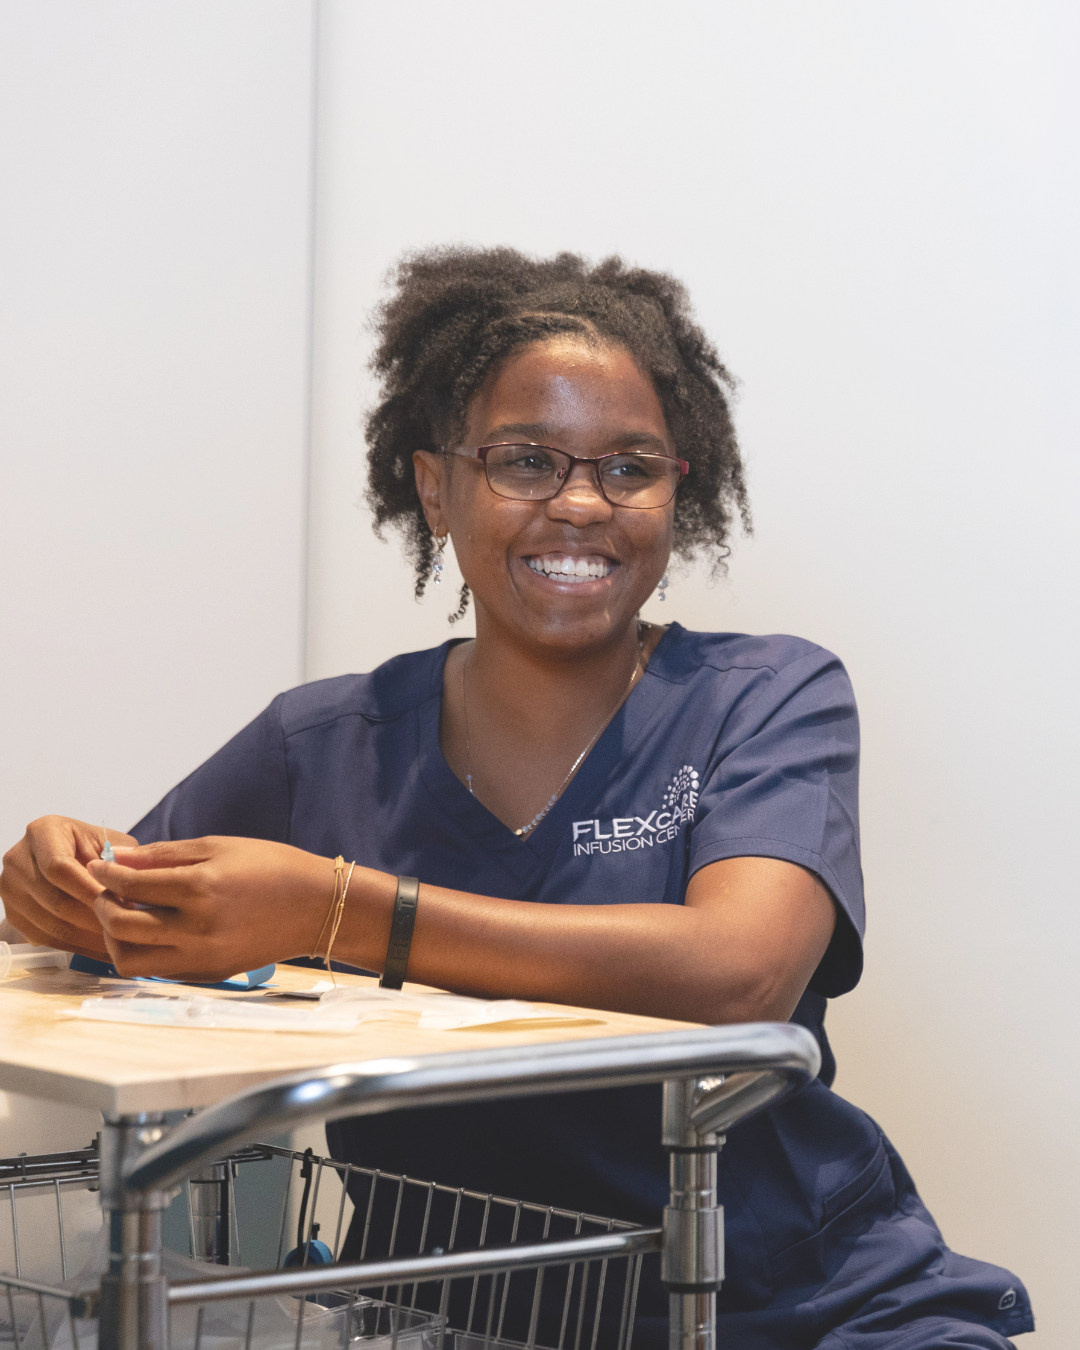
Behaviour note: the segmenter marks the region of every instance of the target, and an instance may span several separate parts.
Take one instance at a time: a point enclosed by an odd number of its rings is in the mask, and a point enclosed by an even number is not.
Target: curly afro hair
[[[434,548],[415,487],[412,452],[448,443],[461,433],[469,402],[488,375],[512,353],[533,342],[569,333],[621,344],[652,379],[680,456],[693,466],[675,498],[674,551],[685,559],[705,553],[714,570],[722,570],[735,514],[749,533],[751,525],[742,464],[728,404],[735,383],[704,333],[691,318],[688,295],[682,284],[666,274],[627,266],[616,256],[592,266],[577,254],[561,253],[549,260],[536,260],[510,248],[439,247],[407,254],[390,275],[395,291],[377,310],[374,325],[379,342],[370,364],[382,383],[382,399],[366,418],[369,482],[368,495],[378,536],[389,523],[402,531],[407,554],[415,566],[417,599],[423,594]],[[468,599],[468,587],[463,588],[459,617]]]

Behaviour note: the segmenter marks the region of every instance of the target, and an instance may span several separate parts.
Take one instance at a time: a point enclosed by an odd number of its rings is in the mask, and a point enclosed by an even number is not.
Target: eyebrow
[[[495,443],[519,436],[535,443],[550,444],[553,439],[558,439],[558,433],[546,423],[509,423],[500,425],[490,430],[484,443]],[[662,439],[651,433],[643,431],[628,431],[620,435],[611,438],[609,444],[625,449],[636,447],[650,447],[667,454],[667,447]]]

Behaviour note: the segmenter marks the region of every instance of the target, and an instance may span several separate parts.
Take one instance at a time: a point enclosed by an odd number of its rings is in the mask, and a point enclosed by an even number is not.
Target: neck
[[[481,709],[488,726],[513,727],[517,742],[588,739],[600,720],[608,716],[626,694],[632,676],[643,663],[640,626],[633,621],[621,631],[583,649],[561,650],[555,645],[523,645],[507,638],[477,610],[477,641],[464,657],[468,663],[467,679],[470,707]]]
[[[499,632],[478,607],[476,641],[451,650],[445,667],[439,741],[452,770],[477,798],[506,825],[524,837],[546,816],[603,730],[640,677],[645,661],[661,635],[661,629],[646,628],[643,651],[636,621],[602,641],[559,651],[558,644],[524,644]]]

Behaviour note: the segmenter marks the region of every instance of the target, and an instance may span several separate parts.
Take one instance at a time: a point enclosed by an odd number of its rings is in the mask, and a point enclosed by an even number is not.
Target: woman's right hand
[[[103,828],[62,816],[45,816],[29,824],[25,836],[4,855],[0,883],[0,895],[9,921],[29,942],[78,953],[98,960],[111,961],[93,904],[104,888],[88,873],[86,864],[100,856],[103,843]],[[135,838],[111,828],[104,833],[112,844],[136,845]]]

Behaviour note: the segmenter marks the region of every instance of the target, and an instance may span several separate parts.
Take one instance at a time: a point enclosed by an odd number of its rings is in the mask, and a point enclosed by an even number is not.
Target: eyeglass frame
[[[662,504],[650,507],[646,506],[639,507],[612,501],[606,493],[599,467],[596,468],[596,483],[601,495],[610,506],[626,509],[657,510],[669,504],[674,498],[683,480],[689,475],[690,462],[662,452],[626,450],[611,452],[595,457],[575,456],[557,447],[524,441],[508,441],[487,444],[476,448],[437,446],[438,453],[478,459],[484,466],[485,478],[490,490],[504,500],[519,501],[550,501],[555,499],[567,485],[573,472],[574,465],[579,464],[598,466],[605,460],[629,455],[670,460],[679,466],[680,473],[675,482],[671,496]],[[505,497],[492,486],[488,473],[487,456],[490,451],[509,446],[519,446],[547,450],[563,456],[571,461],[564,480],[550,497],[534,498]]]

